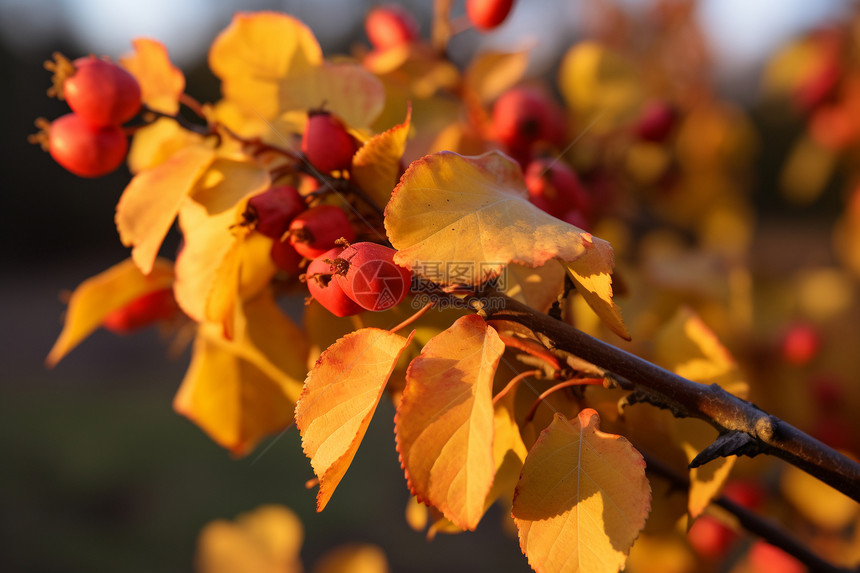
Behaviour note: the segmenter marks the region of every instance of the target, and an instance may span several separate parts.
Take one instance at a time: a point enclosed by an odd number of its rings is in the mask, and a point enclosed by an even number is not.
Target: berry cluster
[[[59,54],[55,54],[55,60],[47,63],[46,67],[54,72],[54,87],[48,92],[67,102],[72,111],[50,123],[45,120],[36,121],[42,131],[30,140],[41,144],[59,164],[69,171],[81,177],[97,177],[108,174],[118,168],[125,158],[128,150],[128,142],[122,125],[134,117],[141,108],[141,89],[136,79],[121,67],[109,61],[92,56],[80,58],[72,62]]]

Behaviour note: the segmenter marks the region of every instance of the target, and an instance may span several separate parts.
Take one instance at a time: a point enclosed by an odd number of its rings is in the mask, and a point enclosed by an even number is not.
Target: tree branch
[[[552,318],[502,294],[490,294],[483,302],[483,312],[488,318],[514,321],[528,327],[558,349],[571,353],[630,381],[636,387],[628,402],[645,401],[670,409],[677,417],[694,417],[709,422],[723,435],[732,434],[731,438],[722,438],[716,446],[720,455],[744,455],[753,456],[763,453],[778,457],[807,472],[860,503],[860,465],[826,445],[754,405],[731,394],[714,384],[709,386],[690,381],[643,359],[588,335],[565,323]],[[712,456],[715,450],[707,451],[706,457]],[[737,438],[744,433],[748,438]]]

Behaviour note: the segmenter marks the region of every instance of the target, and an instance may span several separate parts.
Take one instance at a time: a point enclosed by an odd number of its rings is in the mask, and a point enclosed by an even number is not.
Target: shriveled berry
[[[579,212],[586,221],[591,208],[590,197],[584,188],[577,175],[566,163],[558,159],[543,158],[532,161],[527,167],[524,175],[531,202],[548,213],[558,218],[564,218],[568,213]]]
[[[64,81],[62,91],[65,99],[72,110],[82,118],[94,125],[99,126],[121,125],[135,116],[141,108],[141,90],[136,78],[117,64],[91,56],[77,59],[73,62],[76,72]]]
[[[674,106],[664,101],[652,101],[644,107],[634,127],[634,131],[639,138],[643,140],[655,142],[662,142],[672,133],[677,123],[678,117],[678,113]]]
[[[391,4],[374,8],[368,13],[365,19],[365,30],[372,47],[381,50],[413,43],[418,37],[418,25],[412,14],[399,5]]]
[[[289,226],[289,241],[298,253],[307,258],[316,258],[335,246],[335,242],[341,238],[350,241],[355,240],[355,232],[345,212],[341,208],[331,205],[318,205],[307,210],[293,219]]]
[[[334,261],[338,259],[344,248],[336,247],[322,254],[308,265],[306,276],[306,282],[311,296],[334,315],[341,317],[353,315],[364,310],[347,296],[340,285],[334,278],[337,270],[334,264],[325,261]]]
[[[286,185],[271,187],[262,193],[249,199],[247,209],[244,215],[245,220],[254,226],[255,230],[268,237],[278,239],[286,232],[291,220],[307,208],[304,199],[294,187]]]
[[[548,139],[552,132],[551,121],[553,116],[550,111],[551,103],[545,95],[537,90],[525,87],[517,87],[506,92],[494,103],[492,118],[493,134],[496,140],[510,148],[517,150],[527,148],[537,141]]]
[[[115,170],[124,162],[128,149],[128,142],[122,128],[118,126],[95,127],[75,114],[70,113],[52,122],[48,128],[47,148],[53,158],[67,170],[81,177],[97,177],[105,175]]]
[[[285,271],[291,275],[298,275],[300,268],[300,264],[303,258],[295,249],[287,239],[283,240],[275,239],[272,245],[270,253],[272,259],[278,268]]]
[[[513,0],[466,0],[466,13],[469,19],[474,26],[482,30],[489,30],[497,27],[506,19],[513,5]]]
[[[151,325],[159,321],[172,318],[178,312],[172,289],[168,288],[154,291],[141,296],[124,306],[111,312],[102,320],[102,326],[111,331],[118,334],[125,334]]]
[[[301,149],[310,163],[318,170],[323,173],[329,173],[336,170],[346,170],[350,168],[352,163],[352,158],[357,148],[356,140],[349,134],[341,121],[329,112],[321,111],[311,111],[302,138]]]
[[[393,260],[396,251],[390,247],[368,242],[359,242],[346,247],[340,254],[340,258],[348,262],[347,273],[336,275],[335,280],[339,282],[345,294],[363,308],[372,311],[383,311],[399,304],[407,295],[411,286],[411,271],[396,264]]]

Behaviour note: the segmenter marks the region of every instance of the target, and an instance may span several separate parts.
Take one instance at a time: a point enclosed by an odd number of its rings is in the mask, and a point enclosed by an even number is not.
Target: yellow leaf
[[[630,63],[617,54],[594,42],[583,42],[569,49],[562,62],[559,74],[559,87],[567,103],[582,120],[589,122],[599,119],[592,128],[597,133],[604,133],[620,123],[631,119],[642,99],[640,80]]]
[[[262,191],[269,186],[269,174],[264,168],[253,162],[220,158],[215,160],[200,180],[191,194],[182,204],[179,213],[179,219],[185,243],[177,258],[176,265],[177,279],[175,289],[177,303],[190,317],[199,322],[223,320],[225,305],[229,308],[229,302],[222,299],[210,307],[210,301],[219,279],[229,276],[235,276],[238,267],[230,267],[231,256],[238,257],[238,242],[243,231],[233,232],[230,227],[239,221],[247,198]],[[238,259],[232,259],[233,265],[238,265]]]
[[[292,75],[281,82],[278,92],[279,110],[281,114],[296,110],[304,111],[322,107],[336,115],[349,127],[357,129],[369,127],[381,113],[385,102],[385,91],[383,85],[376,77],[357,65],[344,63],[340,64],[326,64]]]
[[[494,472],[492,387],[494,375],[505,346],[496,332],[476,315],[467,315],[457,320],[452,326],[429,341],[418,357],[413,360],[407,371],[407,383],[395,419],[397,449],[411,491],[422,501],[435,507],[460,528],[474,530],[483,514],[485,501],[492,485]]]
[[[611,273],[614,264],[611,246],[604,241],[596,240],[591,244],[585,243],[589,247],[579,259],[564,264],[577,290],[586,302],[613,332],[626,340],[630,340],[630,335],[625,326],[621,314],[621,310],[613,300],[612,279]]]
[[[216,520],[209,523],[202,529],[198,537],[194,570],[198,573],[301,573],[302,569],[299,553],[304,535],[303,527],[298,517],[286,507],[275,505],[263,505],[252,511],[238,516],[235,523],[225,520]]]
[[[283,314],[268,291],[238,306],[234,340],[223,338],[221,324],[204,323],[199,326],[191,363],[174,401],[174,409],[193,421],[217,443],[238,455],[245,455],[263,436],[287,427],[291,422],[295,402],[298,398],[305,371],[307,348],[303,332]]]
[[[214,160],[215,154],[213,150],[200,146],[192,146],[184,148],[156,167],[141,172],[134,177],[124,191],[118,203],[115,218],[121,241],[126,247],[132,247],[132,258],[144,274],[149,274],[158,251],[182,204],[202,175]]]
[[[303,449],[321,483],[317,499],[317,511],[322,511],[351,463],[363,438],[384,389],[401,353],[410,344],[412,336],[407,338],[376,328],[365,328],[346,335],[324,351],[309,374],[296,407],[296,424],[301,432]]]
[[[375,201],[378,206],[383,207],[387,204],[400,174],[401,166],[401,160],[406,148],[406,142],[410,127],[411,115],[410,109],[404,122],[372,138],[360,148],[353,158],[352,177],[359,187]]]
[[[787,199],[796,205],[809,205],[819,198],[825,187],[831,179],[836,168],[837,156],[833,151],[820,145],[811,136],[801,136],[794,144],[782,168],[780,176],[780,186]]]
[[[128,157],[128,163],[130,171],[135,174],[145,170],[154,168],[163,163],[179,151],[187,147],[195,147],[203,141],[203,136],[182,128],[176,121],[169,118],[161,118],[136,130],[131,145]]]
[[[565,269],[555,261],[551,261],[535,269],[516,264],[509,265],[504,272],[504,285],[503,292],[512,298],[542,312],[546,311],[557,299],[563,288],[564,283]]]
[[[642,457],[624,437],[599,431],[599,415],[593,409],[584,409],[576,419],[568,420],[557,413],[548,428],[543,431],[526,458],[514,498],[512,512],[519,534],[521,548],[534,571],[596,573],[615,573],[623,567],[627,553],[644,525],[650,509],[651,494]]]
[[[218,35],[211,47],[209,54],[209,64],[214,74],[222,80],[222,91],[226,97],[268,119],[274,118],[279,112],[279,82],[290,75],[303,72],[322,63],[322,51],[310,29],[298,20],[290,16],[273,12],[237,13],[228,27]]]
[[[681,308],[669,322],[662,328],[655,341],[655,362],[685,378],[703,384],[717,384],[729,392],[746,399],[749,389],[735,361],[704,322],[688,308]],[[688,496],[688,512],[692,518],[698,517],[722,488],[736,460],[736,456],[714,460],[690,471],[690,486]],[[673,418],[671,423],[676,443],[680,444],[689,462],[718,436],[714,429],[698,420],[682,420]]]
[[[780,481],[780,490],[794,507],[806,518],[817,526],[830,531],[839,531],[845,528],[860,516],[860,504],[809,474],[793,466],[787,466],[783,471]]]
[[[465,83],[468,89],[475,95],[481,103],[487,104],[518,83],[525,73],[528,66],[529,55],[527,49],[521,51],[508,53],[496,52],[486,52],[475,58],[470,65],[465,74]]]
[[[469,269],[463,278],[448,274],[430,279],[443,284],[477,284],[499,275],[506,264],[517,263],[536,269],[554,257],[573,262],[595,246],[602,246],[597,252],[605,256],[611,256],[611,248],[605,242],[551,216],[530,203],[519,165],[503,154],[492,152],[476,157],[468,157],[448,152],[440,152],[413,162],[394,191],[385,211],[385,227],[390,241],[397,251],[395,262],[421,274],[424,261],[463,264]]]
[[[171,63],[165,46],[156,40],[145,38],[133,39],[134,54],[119,59],[120,64],[134,76],[140,85],[142,101],[150,109],[170,115],[175,115],[179,110],[179,99],[185,89],[185,78],[182,72]]]
[[[339,547],[324,554],[313,568],[313,573],[388,573],[389,569],[385,553],[377,546],[369,544],[350,544]]]
[[[163,259],[155,259],[150,275],[143,275],[130,258],[84,281],[73,292],[69,301],[63,329],[46,360],[46,365],[51,368],[57,363],[101,324],[105,317],[113,311],[121,308],[143,295],[170,287],[173,282],[173,266],[171,262]]]

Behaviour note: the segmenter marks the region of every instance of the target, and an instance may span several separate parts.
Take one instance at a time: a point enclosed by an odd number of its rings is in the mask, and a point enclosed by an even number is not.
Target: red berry
[[[280,240],[276,239],[273,243],[271,249],[270,254],[273,261],[277,267],[285,271],[291,275],[298,275],[300,268],[300,264],[303,258],[287,240]]]
[[[322,173],[329,173],[336,170],[346,170],[350,168],[352,163],[352,158],[357,148],[355,139],[349,134],[341,121],[330,113],[322,111],[311,111],[309,115],[307,124],[302,138],[301,149],[310,163]]]
[[[64,81],[62,89],[63,96],[72,110],[82,118],[96,126],[104,126],[119,125],[133,118],[141,108],[141,89],[135,77],[119,66],[111,62],[91,56],[75,60],[73,64],[76,69],[75,73]]]
[[[513,5],[513,0],[466,0],[466,12],[469,19],[475,27],[484,30],[489,30],[497,27],[506,19]]]
[[[327,260],[336,261],[343,250],[343,247],[336,247],[324,253],[309,264],[307,269],[306,280],[309,291],[312,297],[333,314],[340,317],[351,316],[364,310],[347,296],[338,282],[334,279],[337,268],[336,264],[324,262]]]
[[[334,277],[340,284],[344,292],[362,308],[374,311],[383,311],[399,304],[408,294],[411,284],[411,272],[395,263],[393,257],[396,251],[388,247],[374,243],[363,242],[350,245],[341,252],[340,258],[348,262],[347,272]]]
[[[724,524],[710,515],[703,515],[694,522],[687,535],[688,540],[692,548],[703,558],[712,559],[725,555],[736,540],[738,535]]]
[[[298,253],[307,258],[316,258],[335,246],[335,241],[343,237],[348,242],[355,239],[355,232],[345,212],[340,207],[329,205],[320,205],[311,208],[295,217],[289,226],[289,241]]]
[[[367,14],[365,21],[365,30],[370,42],[376,49],[383,50],[412,43],[418,38],[418,25],[413,16],[400,5],[393,4],[376,7]]]
[[[646,105],[642,111],[634,127],[635,134],[642,140],[656,142],[662,142],[669,136],[676,126],[678,118],[677,110],[670,104],[664,101],[653,101]]]
[[[551,117],[551,103],[543,93],[533,89],[521,87],[511,89],[503,94],[494,104],[492,116],[493,133],[496,140],[514,150],[528,149],[536,141],[547,139],[552,134]]]
[[[247,208],[244,218],[255,225],[255,230],[268,237],[278,239],[285,233],[291,221],[306,208],[305,200],[294,187],[287,185],[282,185],[269,188],[264,192],[249,199]]]
[[[794,324],[789,329],[783,338],[781,351],[783,359],[789,363],[795,365],[800,366],[808,363],[817,355],[820,345],[820,338],[818,332],[813,326],[806,324]]]
[[[750,549],[748,558],[753,570],[757,573],[804,573],[808,570],[800,561],[782,550],[761,540],[757,540]]]
[[[562,218],[574,211],[578,213],[587,220],[587,215],[590,210],[590,198],[581,183],[578,176],[566,163],[558,159],[542,158],[531,162],[526,169],[524,175],[531,202],[548,213],[558,218]]]
[[[118,334],[125,334],[143,328],[161,320],[165,320],[174,316],[178,308],[175,302],[172,289],[168,288],[150,292],[141,296],[124,306],[111,312],[103,319],[102,324],[106,329]]]
[[[721,494],[730,500],[748,509],[755,510],[762,508],[765,496],[765,493],[761,485],[755,482],[738,480],[733,480],[725,484]]]
[[[67,170],[81,177],[97,177],[108,174],[118,168],[125,159],[128,149],[128,142],[122,128],[118,126],[95,127],[75,114],[71,113],[59,118],[51,123],[48,132],[48,149],[52,157]]]

